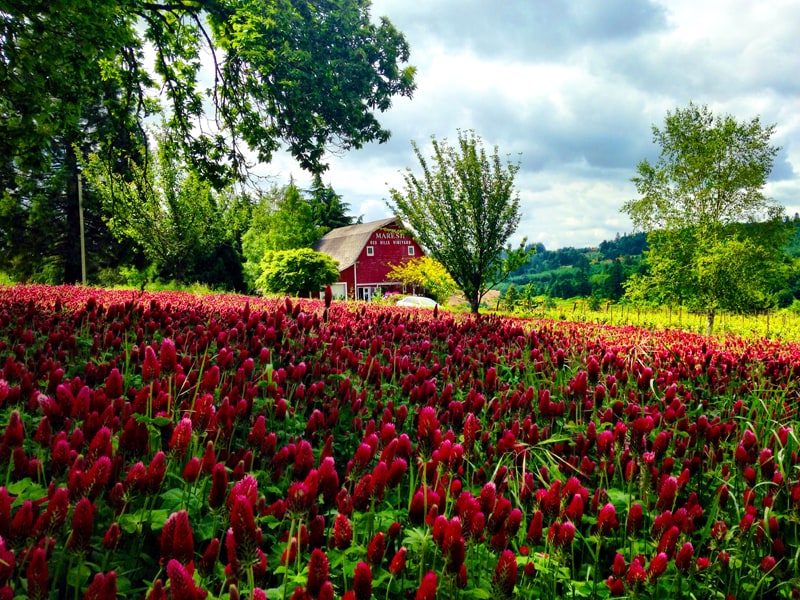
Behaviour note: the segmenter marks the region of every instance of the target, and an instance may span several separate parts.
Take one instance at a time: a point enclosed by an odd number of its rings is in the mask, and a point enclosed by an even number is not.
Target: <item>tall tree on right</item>
[[[427,252],[447,269],[468,300],[472,313],[478,313],[481,300],[489,289],[506,279],[511,272],[526,264],[532,251],[526,250],[524,238],[517,250],[506,244],[516,230],[520,219],[519,198],[514,189],[514,179],[520,165],[501,162],[496,146],[492,156],[487,155],[481,139],[473,131],[459,132],[457,147],[433,139],[433,165],[429,166],[417,145],[412,143],[423,173],[418,178],[409,168],[404,175],[405,191],[390,190],[392,200],[389,204],[394,212],[410,229]]]
[[[637,165],[637,175],[632,179],[641,197],[626,202],[621,210],[629,215],[637,229],[648,232],[649,249],[646,253],[647,274],[633,276],[625,286],[629,297],[667,303],[679,303],[707,314],[706,334],[712,334],[716,314],[719,310],[749,312],[769,307],[787,274],[784,247],[788,233],[783,221],[783,207],[764,195],[763,190],[779,148],[769,143],[776,126],[763,126],[757,118],[739,123],[732,115],[714,116],[707,107],[690,103],[686,108],[667,113],[663,129],[653,126],[654,142],[661,147],[661,155],[655,165],[644,159]]]

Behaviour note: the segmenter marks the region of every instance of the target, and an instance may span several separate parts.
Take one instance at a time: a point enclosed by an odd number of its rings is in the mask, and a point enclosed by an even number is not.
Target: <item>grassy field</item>
[[[695,333],[705,333],[706,315],[688,311],[680,307],[658,307],[608,303],[593,311],[586,300],[558,300],[554,306],[547,307],[543,304],[532,311],[520,310],[513,313],[500,310],[500,314],[567,321],[584,322],[613,325],[631,325],[652,329],[675,329]],[[720,313],[716,315],[713,334],[718,336],[733,335],[800,341],[800,314],[788,309],[781,309],[754,315],[747,315],[728,313]]]

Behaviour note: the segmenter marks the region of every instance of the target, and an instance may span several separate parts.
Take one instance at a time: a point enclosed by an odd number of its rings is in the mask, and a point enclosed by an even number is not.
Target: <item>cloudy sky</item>
[[[662,126],[667,111],[685,107],[690,101],[707,105],[716,114],[731,114],[741,121],[759,117],[764,124],[776,124],[773,142],[781,147],[766,193],[784,205],[790,215],[800,211],[800,0],[407,0],[373,0],[372,16],[386,16],[405,34],[411,48],[411,63],[417,67],[417,89],[412,99],[398,99],[380,119],[392,132],[392,140],[333,158],[325,179],[365,221],[391,216],[386,203],[390,187],[402,188],[402,171],[418,167],[410,142],[416,141],[428,156],[431,136],[455,140],[459,129],[473,129],[491,147],[521,163],[516,181],[523,215],[516,235],[552,248],[593,246],[633,229],[629,220],[618,209],[637,194],[630,180],[640,159],[656,160],[659,150],[652,144],[652,125]],[[302,188],[310,178],[283,158],[269,166],[279,180],[292,175]]]

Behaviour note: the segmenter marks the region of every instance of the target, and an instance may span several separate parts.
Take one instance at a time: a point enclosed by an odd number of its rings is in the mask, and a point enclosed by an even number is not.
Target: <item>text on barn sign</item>
[[[370,240],[369,245],[407,245],[411,243],[411,241],[405,234],[396,232],[386,231],[379,231],[374,234],[374,239]]]

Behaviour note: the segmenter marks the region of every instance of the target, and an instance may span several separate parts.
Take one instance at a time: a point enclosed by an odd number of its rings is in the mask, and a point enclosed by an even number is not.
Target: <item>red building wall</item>
[[[372,233],[366,244],[362,249],[355,265],[341,272],[339,280],[347,283],[348,295],[353,296],[353,289],[358,299],[369,299],[375,292],[376,288],[381,288],[381,292],[394,291],[400,291],[400,285],[395,281],[389,281],[386,276],[393,266],[414,258],[424,256],[422,248],[402,229],[390,226],[378,230]]]

